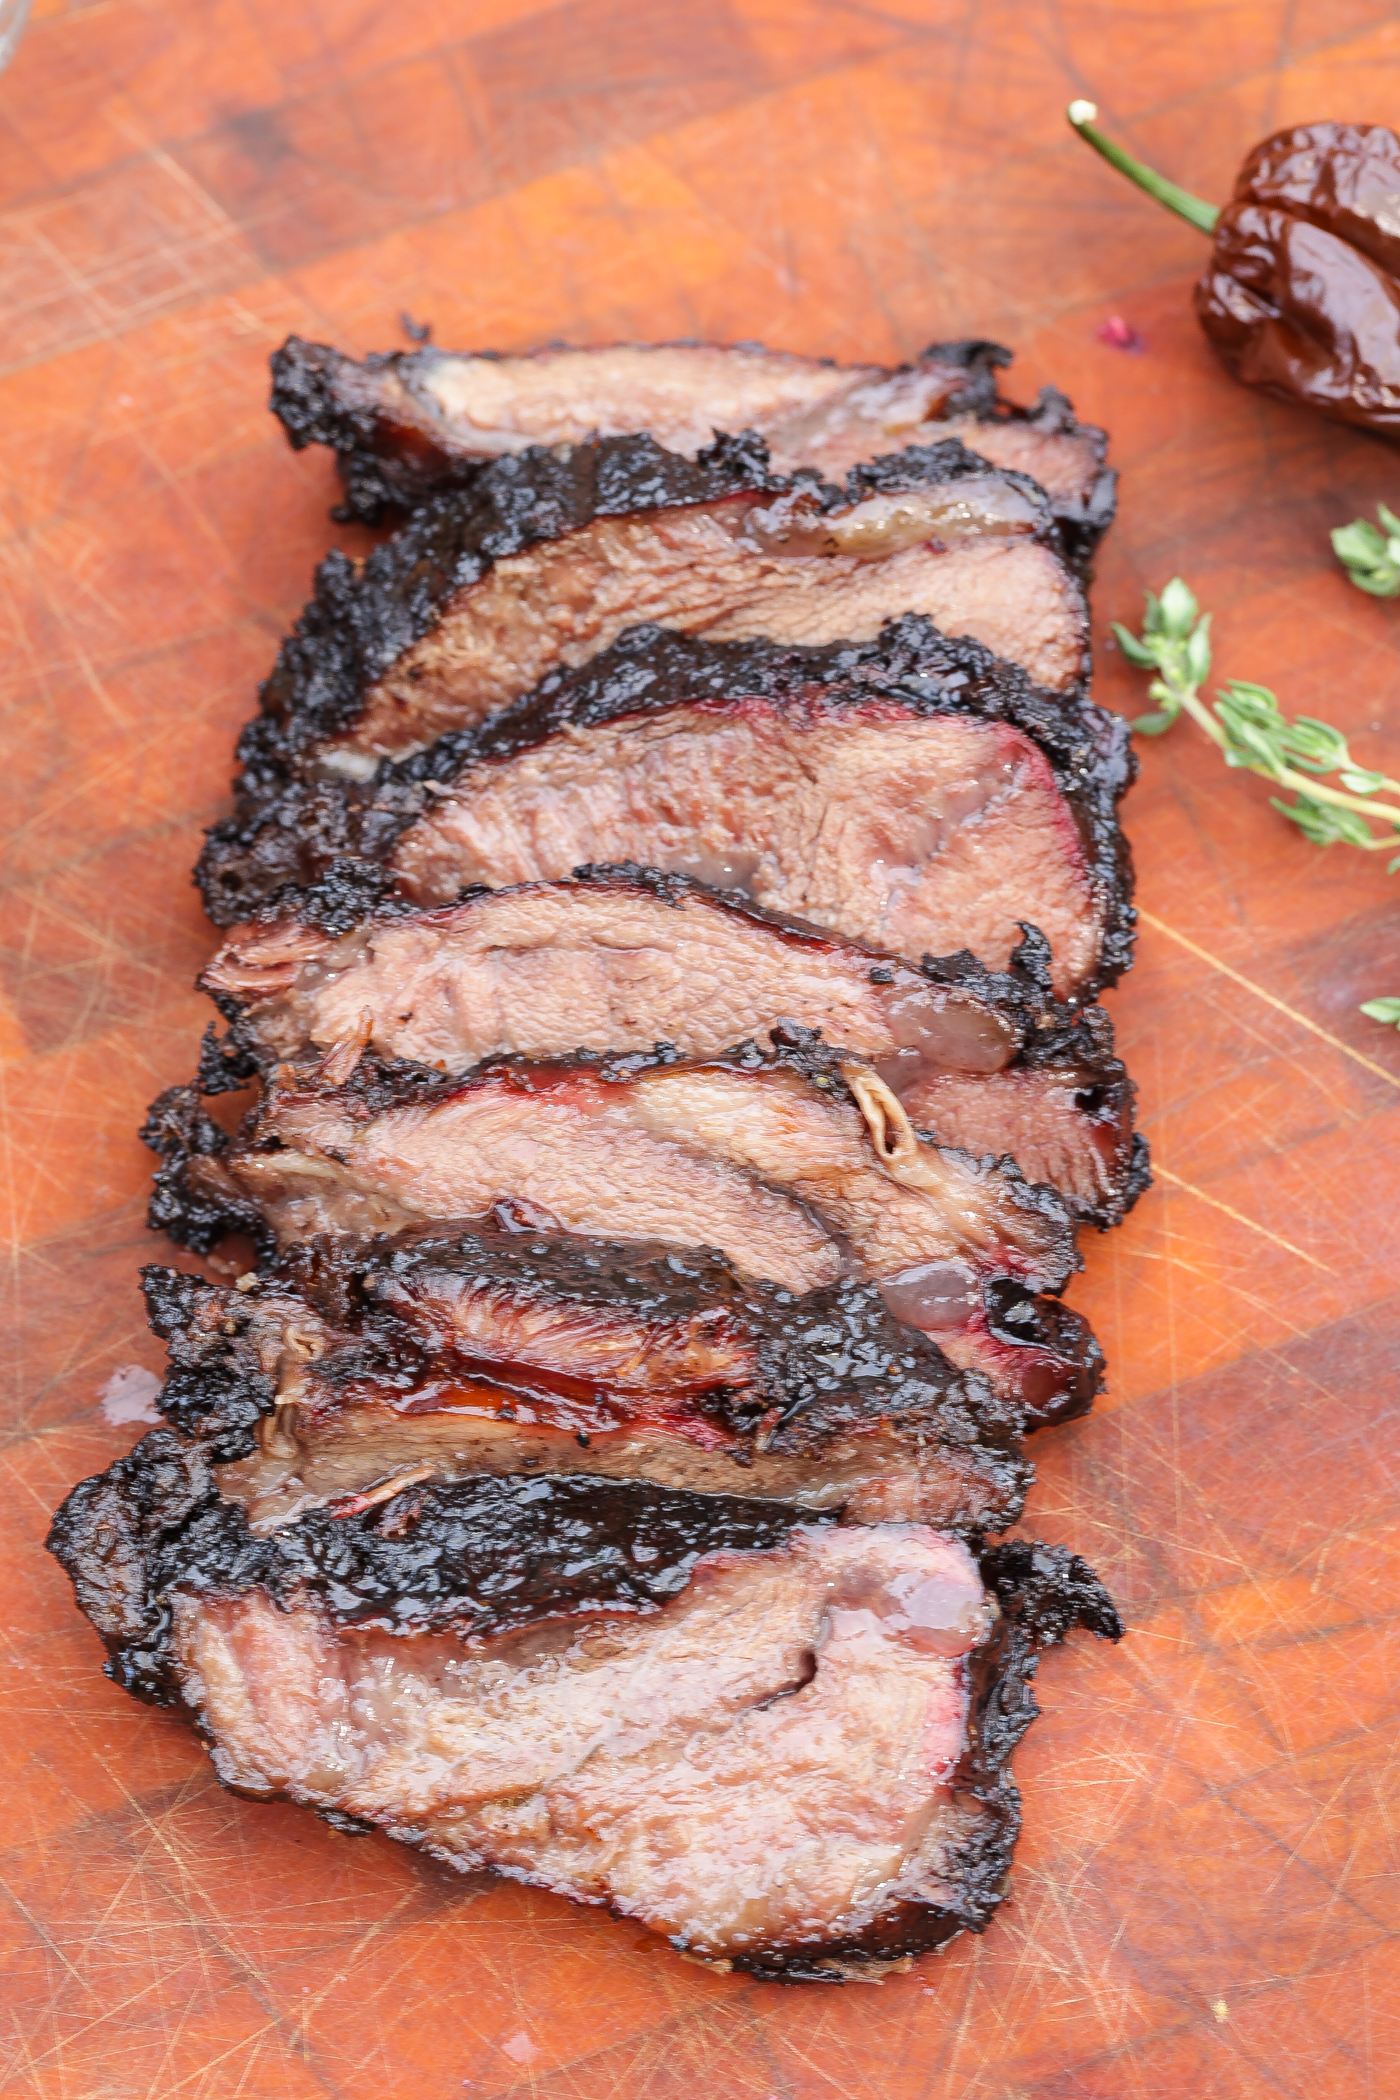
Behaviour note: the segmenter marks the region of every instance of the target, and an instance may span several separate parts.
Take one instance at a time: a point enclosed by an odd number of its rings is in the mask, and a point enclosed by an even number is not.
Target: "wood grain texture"
[[[1400,609],[1361,598],[1330,562],[1326,529],[1400,492],[1400,456],[1239,392],[1215,368],[1188,314],[1200,238],[1133,195],[1066,133],[1062,104],[1091,93],[1119,135],[1203,195],[1221,196],[1247,146],[1288,120],[1392,117],[1400,103],[1400,18],[1380,0],[980,0],[394,0],[44,0],[0,92],[0,575],[5,618],[0,1043],[8,1220],[0,1951],[3,2093],[53,2100],[427,2100],[528,2094],[537,2100],[1379,2100],[1400,2088],[1400,1879],[1396,1872],[1396,1364],[1400,1351],[1400,1040],[1357,1014],[1361,998],[1400,990],[1396,892],[1369,858],[1311,849],[1185,727],[1150,748],[1128,812],[1147,916],[1137,967],[1112,1002],[1162,1176],[1127,1228],[1094,1244],[1074,1293],[1109,1351],[1113,1388],[1095,1418],[1043,1441],[1028,1526],[1093,1558],[1133,1623],[1118,1652],[1078,1645],[1042,1671],[1043,1716],[1017,1764],[1029,1814],[1011,1901],[990,1933],[878,1989],[786,1990],[688,1967],[624,1925],[222,1794],[186,1729],[113,1691],[40,1539],[61,1493],[127,1445],[95,1406],[116,1365],[160,1363],[134,1293],[147,1162],[133,1135],[150,1094],[186,1073],[205,1009],[189,987],[208,940],[186,872],[224,793],[232,739],[318,557],[334,540],[327,459],[289,454],[264,408],[266,354],[292,327],[359,350],[396,344],[403,309],[462,346],[696,334],[885,360],[962,333],[1014,344],[1020,393],[1053,379],[1112,431],[1124,502],[1096,586],[1100,697],[1135,712],[1141,695],[1103,640],[1178,568],[1216,611],[1217,663],[1345,726],[1367,762],[1400,746]],[[1146,338],[1136,356],[1097,339],[1111,313]]]

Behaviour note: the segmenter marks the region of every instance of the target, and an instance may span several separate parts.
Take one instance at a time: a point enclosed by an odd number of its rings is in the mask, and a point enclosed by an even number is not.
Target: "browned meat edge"
[[[364,1055],[340,1084],[291,1076],[268,1089],[245,1118],[230,1158],[276,1162],[303,1110],[363,1128],[379,1117],[405,1108],[432,1108],[478,1094],[518,1101],[520,1118],[528,1120],[540,1100],[568,1101],[579,1088],[603,1099],[615,1088],[621,1102],[635,1089],[721,1075],[738,1083],[734,1097],[808,1103],[826,1122],[837,1116],[857,1135],[862,1154],[878,1169],[879,1156],[863,1124],[853,1091],[860,1062],[801,1027],[778,1027],[766,1049],[747,1041],[707,1059],[683,1060],[665,1045],[653,1051],[547,1059],[509,1057],[485,1061],[468,1076],[450,1076],[422,1067],[393,1066]],[[1000,1210],[1024,1234],[1009,1272],[1037,1277],[1039,1287],[1058,1292],[1081,1265],[1070,1220],[1058,1194],[1046,1185],[1028,1184],[1011,1161],[1000,1161],[985,1177],[988,1215]],[[691,1138],[696,1158],[728,1159],[718,1135],[701,1136],[698,1130]],[[162,1150],[159,1102],[144,1136],[153,1149]],[[800,1181],[804,1163],[794,1150],[784,1163],[784,1175]],[[755,1187],[779,1188],[776,1166],[761,1176],[749,1169]],[[945,1146],[948,1157],[972,1170],[980,1164]],[[893,1199],[901,1190],[897,1171],[882,1185]],[[783,1139],[789,1147],[801,1142],[795,1130]],[[813,1198],[800,1205],[811,1215]]]
[[[194,1089],[172,1088],[155,1103],[142,1134],[161,1159],[149,1214],[150,1226],[201,1252],[233,1231],[250,1234],[270,1260],[278,1239],[272,1223],[293,1189],[276,1193],[281,1147],[298,1144],[286,1119],[321,1111],[363,1129],[402,1108],[445,1106],[476,1095],[493,1118],[507,1102],[527,1129],[540,1101],[558,1104],[569,1119],[574,1089],[627,1088],[694,1075],[703,1088],[716,1076],[733,1075],[745,1090],[775,1088],[771,1111],[780,1114],[787,1089],[819,1115],[820,1145],[847,1143],[830,1119],[853,1113],[841,1056],[804,1030],[775,1031],[773,1052],[742,1044],[726,1057],[686,1063],[668,1052],[562,1061],[498,1060],[464,1081],[362,1060],[344,1086],[276,1089],[250,1113],[234,1143],[200,1107]],[[944,1350],[1018,1398],[1033,1423],[1061,1420],[1086,1411],[1102,1379],[1102,1353],[1080,1317],[1038,1292],[1059,1289],[1078,1264],[1066,1211],[1052,1189],[1026,1184],[1010,1162],[976,1164],[951,1149],[929,1156],[943,1159],[983,1215],[980,1240],[951,1262],[947,1288],[972,1293],[944,1339]],[[842,1227],[821,1216],[821,1199],[793,1196],[804,1185],[802,1161],[794,1152],[780,1184],[726,1163],[722,1149],[696,1139],[693,1157],[698,1182],[724,1192],[733,1231],[753,1249],[750,1267],[774,1257],[778,1276],[796,1259],[801,1275],[837,1270]],[[344,1156],[327,1137],[317,1154],[319,1230],[350,1230],[364,1203],[355,1175],[332,1166]],[[904,1320],[921,1317],[899,1294],[921,1289],[904,1267],[883,1282]],[[912,1230],[927,1247],[938,1209],[919,1211],[917,1200],[896,1236]],[[667,1147],[660,1132],[639,1138],[641,1153],[659,1172]],[[617,1211],[616,1164],[605,1171],[601,1209]],[[595,1141],[583,1122],[568,1142],[581,1162]],[[496,1188],[499,1199],[535,1201],[525,1185]],[[910,1200],[894,1179],[888,1185],[889,1206],[906,1206]],[[942,1329],[950,1315],[939,1303],[925,1324]],[[629,1229],[583,1226],[582,1238]],[[943,1290],[941,1268],[927,1287]],[[881,1230],[874,1215],[862,1230]]]
[[[576,672],[553,674],[531,695],[475,732],[446,738],[399,766],[382,765],[375,782],[365,787],[294,779],[267,716],[244,733],[235,815],[212,827],[196,873],[210,917],[219,925],[296,913],[331,932],[345,932],[394,888],[387,864],[400,839],[442,786],[480,764],[503,764],[557,736],[690,707],[736,705],[756,699],[794,710],[828,709],[836,716],[879,700],[922,716],[950,713],[1010,724],[1040,747],[1075,820],[1104,916],[1099,968],[1083,994],[1115,981],[1130,964],[1134,926],[1131,857],[1117,820],[1117,804],[1137,772],[1126,722],[1082,698],[1072,702],[1042,694],[1020,673],[973,642],[949,640],[918,616],[895,622],[875,644],[814,649],[789,648],[769,643],[706,643],[640,627]]]
[[[470,487],[486,463],[454,445],[451,424],[441,416],[396,417],[385,392],[414,391],[415,377],[451,354],[434,348],[377,354],[358,362],[329,346],[292,336],[273,356],[271,406],[295,450],[319,443],[333,449],[346,496],[336,518],[377,523],[386,511],[407,512],[444,488]],[[1055,496],[1056,518],[1063,552],[1075,563],[1087,562],[1115,514],[1116,475],[1104,465],[1107,441],[1102,430],[1075,423],[1069,401],[1055,389],[1044,388],[1031,410],[1012,406],[998,395],[996,372],[1012,363],[1012,353],[991,342],[970,340],[929,346],[915,363],[883,375],[889,378],[921,370],[937,370],[946,388],[933,414],[990,423],[1015,423],[1084,440],[1099,468],[1085,492]],[[789,360],[779,353],[780,362],[837,370],[829,360]],[[584,387],[588,360],[604,352],[576,351]],[[875,376],[880,368],[852,368],[853,379],[863,371]],[[976,431],[966,433],[975,449]]]
[[[107,1674],[140,1698],[176,1704],[170,1637],[172,1591],[219,1598],[261,1588],[278,1604],[315,1596],[341,1625],[388,1614],[415,1631],[450,1592],[456,1617],[482,1629],[589,1608],[652,1609],[679,1591],[699,1554],[728,1546],[750,1551],[780,1545],[795,1519],[789,1510],[601,1481],[470,1483],[348,1520],[309,1517],[265,1540],[253,1540],[240,1513],[218,1499],[207,1448],[165,1428],[146,1436],[130,1455],[72,1491],[57,1515],[47,1544],[72,1578],[78,1602],[108,1646]],[[1125,1629],[1112,1601],[1087,1565],[1064,1549],[1015,1539],[983,1551],[979,1569],[1000,1610],[993,1634],[971,1659],[972,1702],[963,1754],[949,1784],[979,1807],[977,1838],[961,1853],[957,1888],[938,1905],[902,1902],[858,1939],[752,1951],[733,1965],[779,1980],[830,1982],[940,1946],[961,1930],[982,1931],[1003,1896],[1021,1817],[1008,1760],[1038,1709],[1030,1688],[1041,1653],[1079,1626],[1115,1641]],[[366,1827],[331,1810],[325,1818],[351,1831]],[[557,1570],[567,1552],[571,1573],[562,1582]]]
[[[477,1475],[588,1474],[822,1510],[846,1508],[851,1522],[910,1514],[958,1533],[1004,1529],[1018,1515],[1031,1475],[1020,1448],[1024,1410],[950,1364],[932,1338],[893,1319],[875,1286],[848,1281],[800,1297],[741,1278],[721,1255],[507,1231],[474,1221],[356,1243],[327,1236],[290,1250],[269,1274],[231,1290],[155,1265],[142,1272],[152,1323],[169,1345],[172,1366],[158,1405],[174,1428],[217,1441],[221,1463],[238,1462],[223,1492],[254,1512],[258,1530],[283,1519],[290,1499],[330,1503],[336,1516],[409,1472],[438,1482]],[[1005,1296],[1008,1315],[1028,1300],[1013,1288]],[[490,1440],[470,1441],[471,1415]]]
[[[660,451],[648,437],[630,437],[548,452],[535,449],[498,461],[469,490],[436,498],[358,566],[335,550],[319,565],[313,594],[260,693],[261,714],[245,731],[238,753],[250,775],[272,766],[281,779],[298,775],[329,740],[350,729],[390,669],[437,626],[440,616],[502,561],[548,542],[559,543],[603,519],[687,510],[747,495],[770,500],[797,490],[821,514],[875,496],[987,479],[987,465],[954,440],[885,458],[853,471],[841,491],[810,476],[776,476],[769,471],[765,447],[756,438],[723,439],[693,463]],[[1029,514],[1048,521],[1043,494],[1024,476],[1000,471],[994,477]],[[1086,645],[1080,678],[1088,671]]]
[[[493,898],[567,918],[571,900],[582,897],[601,908],[645,906],[659,942],[670,939],[679,959],[698,922],[701,958],[710,924],[762,941],[764,965],[777,975],[818,979],[828,971],[838,993],[850,982],[877,1008],[896,999],[909,1009],[921,978],[934,994],[952,994],[973,1027],[981,1015],[1000,1044],[1001,1069],[974,1062],[974,1092],[995,1124],[999,1087],[1007,1096],[1003,1114],[1013,1117],[1018,1073],[1041,1073],[1070,1089],[1093,1179],[1071,1186],[1054,1172],[1032,1168],[1011,1141],[971,1145],[1017,1159],[1028,1178],[1056,1185],[1074,1217],[1102,1228],[1119,1222],[1149,1182],[1147,1143],[1133,1131],[1134,1086],[1113,1051],[1112,1023],[1100,1006],[1077,1010],[1054,999],[1044,941],[1028,932],[1005,972],[989,971],[967,952],[914,965],[891,964],[880,952],[679,875],[624,865],[589,869],[582,880],[473,893],[448,911],[426,913],[382,904],[370,913],[362,930],[421,929],[422,936],[478,916],[494,927]],[[291,1042],[292,1024],[278,1020],[307,966],[321,970],[335,937],[293,919],[252,928],[226,942],[201,980],[230,1026],[222,1042],[207,1030],[199,1068],[199,1091],[210,1096],[266,1078],[283,1058],[315,1061],[332,1039]],[[704,1055],[721,1045],[688,1038],[683,1017],[639,1011],[646,994],[626,983],[635,1026],[584,1045],[595,1049],[648,1050],[664,1038],[684,1056]],[[446,1073],[466,1073],[475,1061],[516,1051],[544,1057],[565,1055],[580,1043],[581,1020],[566,998],[570,949],[558,957],[566,973],[548,1008],[568,1014],[564,1027],[527,1042],[493,1041],[476,1053],[437,1064]],[[876,1060],[889,1052],[885,1025],[873,1018],[870,1041],[837,1027],[820,1012],[799,1010],[797,990],[780,988],[758,1026],[791,1017]],[[920,1113],[922,1064],[912,1051],[913,1121],[947,1143],[971,1142]],[[539,1002],[530,996],[553,947],[529,947],[530,975],[524,992],[533,1026]],[[349,1010],[357,1009],[355,964],[336,954],[337,985]],[[364,1046],[382,1058],[401,1054],[379,1040],[377,1026]],[[734,978],[735,1012],[750,1005],[739,977]],[[746,1028],[726,1021],[722,1040],[735,1041]],[[684,1001],[684,973],[674,995]]]

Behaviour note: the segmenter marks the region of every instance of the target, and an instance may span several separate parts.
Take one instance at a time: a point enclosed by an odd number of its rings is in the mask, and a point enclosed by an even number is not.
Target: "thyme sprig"
[[[1377,503],[1377,514],[1385,531],[1379,530],[1367,521],[1359,519],[1346,526],[1333,529],[1330,535],[1332,547],[1352,582],[1360,589],[1379,598],[1400,597],[1400,519],[1383,504]]]
[[[1400,803],[1378,799],[1385,794],[1400,797],[1400,782],[1356,765],[1340,731],[1312,717],[1285,717],[1269,689],[1235,680],[1218,690],[1213,707],[1200,697],[1211,667],[1210,614],[1201,614],[1194,595],[1182,579],[1174,577],[1158,598],[1148,592],[1141,636],[1115,622],[1113,633],[1129,662],[1155,673],[1149,692],[1159,709],[1134,720],[1134,730],[1151,738],[1165,733],[1185,711],[1220,749],[1228,766],[1251,771],[1296,795],[1291,804],[1271,796],[1272,806],[1295,823],[1314,844],[1345,843],[1367,851],[1386,851],[1400,843]],[[1384,997],[1363,1003],[1359,1010],[1369,1018],[1400,1029],[1400,997]],[[1382,523],[1395,527],[1396,595],[1400,595],[1400,523],[1381,507]],[[1399,853],[1388,863],[1387,874],[1400,868]],[[1333,787],[1321,776],[1332,774],[1341,784]]]
[[[1344,736],[1331,725],[1305,715],[1289,719],[1267,687],[1235,680],[1218,689],[1213,705],[1200,696],[1211,667],[1210,615],[1200,613],[1195,596],[1181,578],[1173,578],[1158,598],[1149,592],[1140,637],[1115,622],[1115,637],[1130,663],[1156,672],[1149,691],[1159,710],[1136,719],[1133,726],[1142,736],[1161,736],[1185,711],[1217,746],[1229,767],[1247,770],[1294,794],[1293,802],[1271,797],[1272,806],[1297,825],[1315,845],[1347,844],[1364,851],[1393,851],[1400,843],[1400,782],[1356,764]],[[1388,863],[1387,873],[1400,868],[1399,854]]]

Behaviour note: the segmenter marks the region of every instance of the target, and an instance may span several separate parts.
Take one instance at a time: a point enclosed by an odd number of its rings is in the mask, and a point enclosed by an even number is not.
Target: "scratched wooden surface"
[[[1395,1367],[1400,1347],[1400,1040],[1357,1015],[1363,997],[1400,990],[1397,894],[1373,859],[1311,849],[1187,729],[1150,748],[1128,811],[1146,916],[1137,967],[1111,1003],[1139,1082],[1160,1183],[1073,1289],[1109,1351],[1113,1390],[1093,1419],[1042,1444],[1032,1524],[1092,1556],[1132,1618],[1124,1646],[1059,1654],[1042,1673],[1044,1715],[1018,1762],[1029,1815],[1011,1902],[990,1932],[878,1990],[789,1991],[688,1967],[623,1925],[222,1794],[188,1733],[111,1690],[41,1536],[60,1494],[127,1446],[95,1405],[116,1366],[159,1363],[135,1296],[146,1160],[133,1135],[149,1095],[186,1072],[204,1010],[188,986],[208,940],[185,872],[224,792],[232,735],[333,531],[327,459],[291,456],[264,410],[266,354],[290,328],[362,349],[395,345],[403,309],[463,345],[696,334],[883,360],[962,333],[1014,344],[1021,390],[1053,378],[1113,431],[1124,501],[1096,587],[1100,696],[1142,704],[1103,637],[1178,569],[1217,612],[1218,663],[1346,726],[1367,758],[1400,748],[1400,611],[1352,592],[1329,561],[1326,529],[1400,490],[1400,456],[1243,395],[1216,372],[1187,312],[1201,241],[1120,186],[1064,129],[1065,99],[1092,93],[1120,133],[1202,194],[1221,196],[1244,149],[1284,121],[1397,116],[1400,10],[1368,0],[1131,0],[689,0],[43,0],[0,94],[0,524],[5,618],[0,1043],[8,1230],[0,1868],[2,2092],[62,2100],[647,2096],[645,2100],[1179,2100],[1392,2095],[1400,2085],[1400,1884],[1395,1873]],[[1099,340],[1113,314],[1145,338],[1135,355]]]

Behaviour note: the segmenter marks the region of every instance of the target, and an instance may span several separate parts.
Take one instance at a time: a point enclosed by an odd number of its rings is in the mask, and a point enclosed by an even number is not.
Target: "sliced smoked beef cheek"
[[[417,903],[448,903],[470,882],[556,879],[581,864],[636,859],[743,890],[758,903],[913,959],[966,948],[992,967],[1005,968],[1027,922],[1038,926],[1052,946],[1056,989],[1065,994],[1093,981],[1102,966],[1106,913],[1082,837],[1045,756],[1019,729],[955,715],[927,715],[890,698],[839,710],[755,700],[745,705],[702,704],[609,723],[580,735],[559,734],[513,758],[470,766],[400,839],[389,864],[403,891]]]
[[[766,440],[779,472],[810,466],[832,481],[877,455],[955,435],[985,460],[1030,474],[1048,493],[1067,553],[1087,558],[1113,517],[1115,476],[1105,466],[1105,433],[1075,423],[1066,397],[1048,388],[1030,412],[998,400],[995,369],[1011,362],[1010,353],[988,342],[933,345],[911,366],[842,365],[759,348],[674,344],[549,349],[516,356],[458,353],[431,347],[354,360],[330,347],[293,336],[273,357],[272,407],[296,450],[316,442],[333,448],[346,492],[344,515],[376,523],[385,507],[410,509],[445,487],[469,485],[485,463],[535,444],[550,446],[646,430],[666,449],[693,458],[721,432],[755,431]]]
[[[1143,1185],[1146,1149],[1133,1140],[1131,1083],[1112,1050],[1111,1024],[1099,1008],[1080,1016],[1053,1000],[1036,943],[1023,941],[1008,972],[988,972],[965,953],[918,968],[744,903],[688,878],[624,866],[592,870],[589,879],[478,892],[443,910],[381,911],[340,937],[295,918],[249,923],[228,938],[200,980],[232,1022],[232,1034],[206,1057],[212,1090],[278,1064],[322,1061],[329,1072],[361,1050],[455,1074],[502,1055],[554,1058],[582,1051],[644,1051],[663,1041],[687,1058],[706,1057],[784,1021],[817,1031],[874,1064],[924,1132],[976,1155],[1011,1156],[1027,1179],[1057,1187],[1075,1217],[1103,1225],[1118,1222]]]
[[[801,1295],[850,1277],[877,1282],[900,1319],[924,1329],[1043,1420],[1084,1410],[1100,1380],[1102,1356],[1083,1322],[1038,1294],[1058,1291],[1079,1262],[1067,1213],[1051,1189],[1026,1184],[1010,1163],[979,1159],[919,1139],[879,1077],[812,1039],[765,1056],[749,1045],[724,1058],[691,1065],[662,1056],[485,1066],[464,1080],[433,1084],[362,1064],[346,1086],[279,1078],[232,1144],[180,1089],[156,1103],[145,1136],[163,1156],[150,1223],[198,1249],[240,1228],[283,1248],[321,1233],[389,1233],[444,1218],[488,1217],[503,1203],[531,1223],[573,1234],[717,1247],[744,1273]]]
[[[740,1277],[721,1256],[518,1232],[480,1224],[430,1228],[361,1245],[327,1236],[290,1251],[272,1273],[226,1290],[156,1266],[144,1272],[153,1323],[169,1340],[172,1370],[159,1406],[176,1428],[221,1441],[220,1490],[260,1534],[322,1507],[338,1518],[391,1498],[403,1486],[496,1476],[583,1475],[844,1513],[846,1521],[916,1520],[967,1533],[1006,1528],[1019,1512],[1031,1472],[1021,1453],[1022,1409],[954,1368],[930,1337],[893,1319],[876,1286],[848,1281],[801,1297]]]
[[[289,1797],[348,1829],[383,1828],[467,1872],[485,1866],[577,1900],[607,1905],[697,1957],[770,1975],[833,1981],[875,1972],[986,1923],[1003,1891],[1020,1816],[1008,1757],[1037,1709],[1028,1686],[1040,1652],[1078,1624],[1116,1640],[1123,1625],[1093,1573],[1064,1550],[1011,1541],[974,1560],[964,1544],[919,1525],[834,1528],[771,1506],[595,1481],[482,1481],[413,1492],[339,1522],[318,1511],[261,1540],[218,1494],[208,1453],[164,1429],[67,1498],[48,1541],[110,1652],[108,1672],[140,1695],[187,1709],[210,1744],[220,1780],[253,1798]]]
[[[1056,989],[1082,998],[1129,967],[1132,946],[1131,861],[1115,812],[1136,771],[1126,723],[1085,700],[1055,702],[973,643],[950,641],[911,616],[869,646],[812,650],[764,644],[714,644],[640,628],[581,671],[547,679],[530,699],[468,738],[447,738],[369,788],[287,781],[272,764],[245,771],[235,816],[212,828],[197,874],[210,915],[220,925],[283,911],[344,932],[397,883],[419,903],[448,903],[475,881],[493,886],[567,877],[581,864],[636,861],[740,890],[757,903],[912,959],[970,948],[992,967],[1004,967],[1029,922],[1051,941]]]
[[[1077,689],[1087,674],[1088,625],[1082,588],[1048,542],[1045,497],[1026,478],[990,468],[954,441],[897,455],[853,472],[845,489],[772,475],[758,441],[727,441],[692,466],[643,439],[616,439],[567,454],[527,453],[491,468],[469,492],[436,499],[356,569],[335,553],[319,569],[316,591],[263,690],[261,735],[284,759],[334,778],[370,780],[382,759],[402,759],[518,700],[552,670],[582,665],[639,622],[720,639],[768,638],[807,646],[875,639],[889,620],[915,611],[953,635],[970,635],[1056,693]]]
[[[886,1280],[929,1261],[961,1265],[973,1277],[1009,1275],[1034,1290],[1060,1290],[1079,1264],[1069,1219],[1052,1190],[1026,1184],[1016,1170],[921,1141],[876,1073],[796,1030],[766,1055],[750,1044],[711,1060],[688,1062],[664,1053],[554,1062],[506,1060],[439,1084],[362,1064],[348,1085],[280,1074],[220,1163],[287,1245],[321,1231],[370,1231],[488,1213],[499,1200],[555,1221],[566,1231],[695,1245],[698,1225],[743,1270],[799,1292],[834,1282],[845,1272]]]

